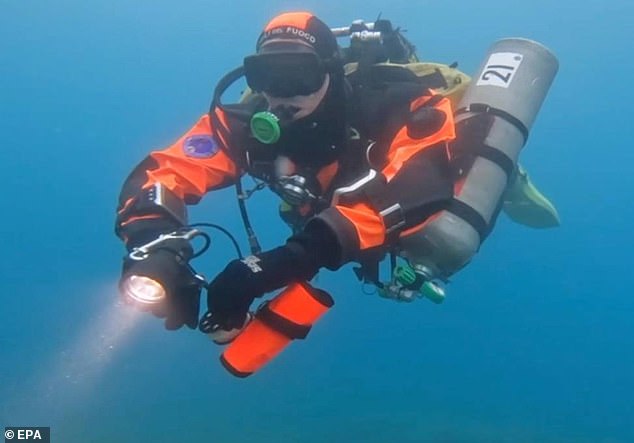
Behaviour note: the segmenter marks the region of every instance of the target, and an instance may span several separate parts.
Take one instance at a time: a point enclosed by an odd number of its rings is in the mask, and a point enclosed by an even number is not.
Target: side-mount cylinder
[[[507,38],[493,44],[455,111],[457,138],[451,147],[452,163],[456,176],[454,199],[448,208],[417,231],[402,239],[402,256],[408,259],[413,266],[423,268],[435,278],[446,279],[469,262],[491,230],[499,211],[503,194],[516,167],[519,155],[558,69],[558,60],[548,49],[535,41],[519,38]]]

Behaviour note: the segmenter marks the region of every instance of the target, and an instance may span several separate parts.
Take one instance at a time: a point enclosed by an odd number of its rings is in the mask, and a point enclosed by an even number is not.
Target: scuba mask
[[[255,92],[263,92],[276,97],[283,97],[304,96],[312,94],[319,90],[322,86],[327,73],[327,68],[324,62],[314,53],[310,52],[288,53],[255,54],[244,58],[245,75],[248,86]]]

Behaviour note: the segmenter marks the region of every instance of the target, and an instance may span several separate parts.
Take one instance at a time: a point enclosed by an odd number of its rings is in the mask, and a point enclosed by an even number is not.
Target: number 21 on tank
[[[495,53],[490,56],[486,63],[481,75],[478,77],[477,85],[487,86],[494,86],[508,88],[523,59],[522,54],[514,53],[504,52],[502,53]]]

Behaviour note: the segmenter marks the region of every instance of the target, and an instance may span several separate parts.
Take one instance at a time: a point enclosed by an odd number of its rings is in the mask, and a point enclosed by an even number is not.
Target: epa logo
[[[50,443],[50,427],[28,427],[30,428],[7,427],[5,430],[5,443],[12,442],[29,442]]]

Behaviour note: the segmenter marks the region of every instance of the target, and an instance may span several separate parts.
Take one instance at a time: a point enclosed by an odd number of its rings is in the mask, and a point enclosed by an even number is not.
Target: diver
[[[295,12],[278,15],[266,25],[258,40],[255,54],[246,57],[242,69],[254,97],[239,105],[215,106],[171,147],[153,152],[135,168],[123,186],[117,211],[116,232],[130,250],[187,224],[185,204],[195,204],[206,193],[235,183],[245,173],[264,182],[284,200],[286,216],[294,219],[295,232],[282,246],[230,263],[210,284],[207,293],[208,310],[200,320],[200,330],[225,343],[246,324],[253,299],[297,281],[310,281],[322,267],[334,270],[351,261],[360,261],[384,252],[398,239],[399,233],[420,224],[444,207],[452,196],[453,183],[449,168],[448,143],[455,138],[450,102],[415,81],[374,81],[371,70],[347,78],[335,35],[327,25],[309,12]],[[190,281],[182,265],[193,253],[187,241],[175,238],[168,246],[143,262],[142,266],[160,274],[173,285],[173,295],[155,314],[166,317],[167,329],[198,326],[198,296],[195,282]],[[146,198],[149,193],[160,198]]]
[[[405,64],[415,60],[411,46],[382,21],[375,24],[385,26],[383,44],[366,47],[350,64],[352,51],[341,51],[334,31],[310,12],[294,12],[278,15],[267,24],[257,40],[255,53],[244,58],[243,65],[227,74],[217,85],[209,112],[169,148],[152,152],[130,173],[120,194],[115,230],[134,259],[125,261],[121,281],[131,282],[130,274],[148,276],[161,281],[168,297],[146,309],[165,319],[166,329],[198,328],[219,344],[231,343],[249,324],[257,320],[249,310],[255,299],[280,288],[291,288],[301,297],[318,301],[314,313],[333,304],[329,295],[307,284],[322,268],[336,270],[350,262],[361,263],[356,276],[407,301],[409,290],[435,278],[444,279],[466,264],[490,230],[499,210],[508,204],[515,218],[527,217],[526,205],[512,204],[530,188],[536,202],[541,195],[530,186],[526,172],[517,167],[517,157],[545,92],[533,99],[528,124],[501,109],[478,103],[456,111],[446,96],[438,92],[438,75],[419,76],[390,62]],[[196,204],[206,193],[235,184],[253,255],[231,261],[207,286],[207,311],[199,318],[200,280],[187,264],[195,255],[187,235],[173,234],[188,225],[186,205]],[[252,191],[242,190],[241,176],[251,176],[281,197],[280,216],[292,229],[292,234],[282,246],[262,252],[245,213],[244,201]],[[430,244],[426,229],[434,228],[446,213],[472,227],[475,240],[460,252],[463,242],[459,237],[455,242]],[[479,180],[477,172],[490,168],[487,186],[513,190],[514,199],[488,198],[486,219],[477,202],[460,197],[460,192]],[[400,271],[394,292],[382,285],[377,276],[378,262],[396,251],[421,266],[410,273]],[[243,75],[249,88],[238,104],[222,104],[221,95]],[[507,152],[485,143],[488,132],[500,129],[514,137]],[[259,315],[288,329],[289,323],[274,308],[258,310]],[[446,268],[425,262],[427,251],[439,245],[456,256],[428,255]],[[475,154],[466,155],[460,133],[480,140]],[[375,29],[357,29],[350,30],[369,42]],[[286,335],[303,336],[306,331],[294,329]],[[522,61],[512,61],[502,66],[516,68]],[[471,167],[483,158],[486,166]]]

